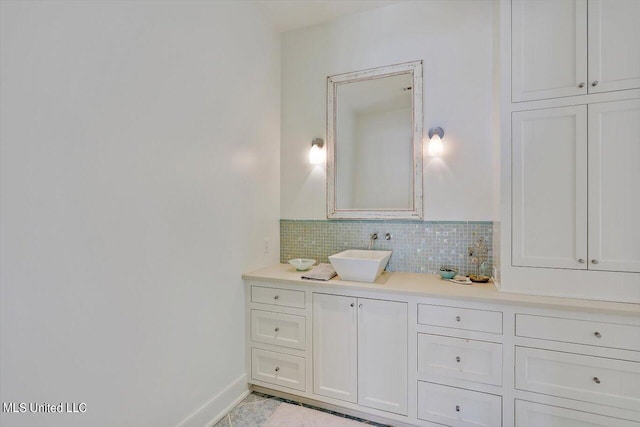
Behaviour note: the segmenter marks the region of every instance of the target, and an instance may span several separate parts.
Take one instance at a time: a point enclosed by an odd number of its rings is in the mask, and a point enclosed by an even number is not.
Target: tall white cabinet
[[[407,413],[407,303],[399,302],[313,293],[313,324],[314,394],[334,398],[372,408],[403,415]]]
[[[640,303],[640,109],[640,0],[505,0],[500,3],[501,43],[501,78],[502,200],[500,256],[502,290],[516,292]]]

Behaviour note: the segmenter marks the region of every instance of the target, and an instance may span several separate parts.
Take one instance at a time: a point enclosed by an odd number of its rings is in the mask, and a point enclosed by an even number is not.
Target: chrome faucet
[[[376,232],[377,233],[372,233],[370,236],[369,244],[368,246],[368,250],[369,250],[373,249],[374,243],[374,241],[378,239],[378,233]]]

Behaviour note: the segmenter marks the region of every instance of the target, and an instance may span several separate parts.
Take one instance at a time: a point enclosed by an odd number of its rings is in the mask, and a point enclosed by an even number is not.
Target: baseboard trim
[[[182,422],[178,427],[211,427],[221,419],[227,413],[248,395],[250,392],[247,380],[247,375],[243,374],[226,387],[216,395],[207,403],[193,413]]]

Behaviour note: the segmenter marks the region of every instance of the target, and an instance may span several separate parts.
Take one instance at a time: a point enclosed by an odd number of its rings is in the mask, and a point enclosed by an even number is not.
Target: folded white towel
[[[331,264],[326,263],[322,263],[317,266],[305,274],[301,277],[302,279],[313,280],[327,281],[331,279],[337,275],[335,270]]]

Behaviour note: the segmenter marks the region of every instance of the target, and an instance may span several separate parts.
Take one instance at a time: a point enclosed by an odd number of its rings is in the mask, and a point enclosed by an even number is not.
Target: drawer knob
[[[276,333],[279,332],[279,327],[276,327],[274,330]]]
[[[585,83],[584,82],[580,82],[578,86],[579,88],[583,88],[585,85]]]
[[[583,259],[578,259],[578,261],[579,263],[584,264],[585,262],[585,260]]]
[[[455,410],[458,412],[460,412],[460,406],[458,405],[456,405]]]
[[[461,360],[459,356],[458,355],[455,359],[457,363],[458,361],[458,364]]]
[[[275,372],[277,372],[281,369],[278,367],[277,367],[275,368]]]
[[[350,305],[351,307],[355,307],[355,303],[351,303]]]
[[[275,295],[274,298],[274,300],[278,300],[279,299],[279,295]]]
[[[462,321],[461,320],[461,317],[460,316],[456,316],[455,320],[458,322]]]
[[[602,337],[600,336],[602,336],[600,332],[596,331],[597,332],[594,332],[595,337],[600,338]]]
[[[601,384],[599,383],[601,382],[598,377],[593,377],[593,381],[597,384]]]
[[[592,259],[591,262],[593,264],[598,264],[598,260],[594,259]]]
[[[593,81],[592,83],[593,88],[594,87],[598,85],[599,81],[595,80],[597,81]]]

